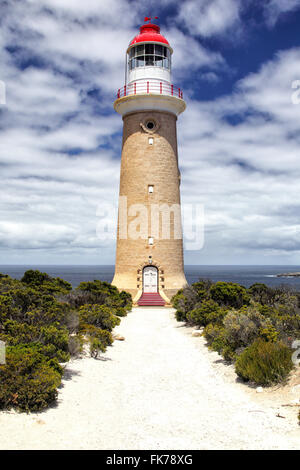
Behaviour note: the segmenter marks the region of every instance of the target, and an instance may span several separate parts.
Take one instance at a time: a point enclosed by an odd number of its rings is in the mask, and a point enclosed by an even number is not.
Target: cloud
[[[258,263],[262,262],[262,255],[268,260],[288,260],[294,264],[299,258],[300,249],[299,198],[298,184],[300,175],[299,146],[300,140],[298,129],[299,106],[293,105],[291,99],[291,83],[300,73],[300,47],[280,52],[270,61],[264,64],[258,72],[249,75],[238,83],[233,94],[210,102],[191,102],[180,123],[180,159],[182,170],[182,187],[183,201],[204,204],[206,216],[206,244],[202,256],[203,262],[215,259],[214,248],[218,243],[219,251],[226,253],[230,250],[232,260],[243,263],[250,259]]]
[[[184,75],[188,75],[192,72],[203,68],[207,68],[211,70],[220,70],[221,68],[226,71],[226,62],[220,53],[212,51],[204,47],[194,38],[185,34],[176,27],[172,27],[166,31],[165,34],[172,45],[174,51],[172,60],[175,74],[184,78]],[[182,67],[183,63],[185,67]]]
[[[276,24],[285,14],[293,12],[300,8],[300,0],[267,0],[263,2],[258,2],[254,0],[187,0],[181,3],[178,13],[175,19],[178,24],[183,24],[186,28],[191,36],[199,36],[204,38],[217,37],[228,40],[233,39],[235,43],[245,36],[245,32],[251,30],[251,24],[255,24],[256,20],[254,15],[250,24],[246,24],[243,18],[243,13],[248,13],[256,9],[260,9],[263,14],[265,23],[272,29]],[[165,0],[172,5],[173,0]]]
[[[178,22],[183,22],[191,34],[206,37],[223,34],[229,29],[232,29],[240,23],[240,14],[241,2],[238,0],[187,0],[181,5],[178,17]]]
[[[277,22],[283,15],[287,13],[292,12],[300,8],[300,0],[271,0],[264,5],[266,21],[269,27],[274,27]]]

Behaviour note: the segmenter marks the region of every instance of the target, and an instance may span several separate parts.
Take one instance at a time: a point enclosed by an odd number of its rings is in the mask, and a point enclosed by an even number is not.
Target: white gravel
[[[292,416],[285,419],[276,417],[277,409],[270,400],[262,401],[262,394],[258,394],[260,401],[255,400],[255,391],[235,382],[235,376],[231,368],[224,365],[217,354],[208,351],[202,338],[192,337],[191,331],[175,321],[173,311],[169,308],[134,308],[115,331],[125,336],[125,341],[116,341],[104,356],[104,360],[95,360],[88,357],[72,361],[67,365],[67,375],[59,394],[58,405],[44,412],[27,415],[14,412],[0,412],[0,449],[153,449],[296,449],[300,447],[300,433],[295,410]]]

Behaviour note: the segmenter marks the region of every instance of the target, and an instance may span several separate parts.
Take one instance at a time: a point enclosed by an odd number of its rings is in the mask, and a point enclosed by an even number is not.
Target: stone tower
[[[140,27],[140,33],[131,41],[127,50],[125,85],[120,89],[113,107],[123,117],[123,137],[120,182],[120,191],[115,274],[112,283],[120,289],[128,291],[139,305],[165,305],[181,287],[187,284],[184,273],[180,202],[180,175],[178,164],[176,127],[177,117],[186,107],[181,89],[174,86],[171,82],[171,58],[173,51],[168,42],[160,33],[160,28],[155,24],[147,23]]]

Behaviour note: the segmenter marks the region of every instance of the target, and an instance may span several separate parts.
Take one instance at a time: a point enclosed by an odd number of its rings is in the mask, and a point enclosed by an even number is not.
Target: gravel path
[[[64,384],[60,391],[58,405],[42,413],[24,414],[1,412],[0,417],[0,449],[209,449],[295,449],[300,447],[300,433],[296,420],[278,418],[273,407],[258,403],[245,386],[235,383],[234,376],[215,353],[208,351],[202,338],[193,338],[188,330],[175,321],[172,310],[161,308],[135,308],[121,323],[116,331],[125,336],[126,341],[116,341],[101,360],[83,358],[69,363]]]

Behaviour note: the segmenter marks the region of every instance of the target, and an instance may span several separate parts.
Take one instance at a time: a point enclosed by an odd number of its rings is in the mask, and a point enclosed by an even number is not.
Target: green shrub
[[[270,304],[273,298],[273,289],[262,283],[254,283],[248,290],[248,292],[253,300],[260,303],[260,304],[265,305]]]
[[[100,351],[104,353],[106,349],[103,345],[101,341],[97,338],[91,338],[90,341],[90,356],[96,359],[97,358]]]
[[[110,346],[113,342],[113,338],[111,332],[98,328],[93,325],[86,325],[88,324],[82,326],[82,331],[90,345],[90,352],[92,357],[96,358],[99,352],[105,352],[108,346]]]
[[[90,337],[90,353],[92,357],[97,358],[100,351],[101,352],[105,352],[108,346],[112,344],[113,340],[111,336],[109,336],[109,332],[105,330],[100,330],[97,335],[97,337]]]
[[[187,321],[187,317],[185,312],[184,311],[179,309],[180,310],[176,310],[175,315],[176,320],[180,322],[185,322]]]
[[[194,325],[205,327],[204,332],[209,348],[215,350],[227,360],[236,362],[240,375],[245,378],[264,385],[284,380],[292,366],[290,358],[290,348],[292,341],[300,337],[300,292],[294,292],[291,288],[284,286],[272,288],[260,283],[253,284],[248,290],[244,287],[238,284],[230,282],[220,282],[214,283],[203,279],[189,287],[179,290],[172,300],[173,305],[176,310],[175,316],[178,321],[184,321]],[[260,347],[261,355],[257,352]]]
[[[238,309],[245,305],[249,305],[251,299],[249,294],[247,292],[246,288],[238,284],[230,282],[221,282],[221,281],[212,285],[210,292],[211,298],[215,301],[222,306],[227,306]]]
[[[119,317],[125,317],[127,315],[128,311],[123,307],[116,307],[118,308],[114,308],[113,311],[114,315],[118,316]]]
[[[261,283],[255,283],[247,290],[254,302],[257,302],[264,306],[274,307],[280,304],[285,305],[289,305],[289,308],[296,308],[299,304],[299,300],[300,298],[299,293],[293,291],[289,286],[283,285],[272,288]]]
[[[278,337],[278,333],[270,321],[261,315],[259,311],[253,306],[244,307],[239,310],[234,310],[227,312],[221,309],[220,317],[217,322],[210,322],[204,331],[204,335],[212,349],[217,351],[227,360],[233,360],[248,346],[256,339],[260,337],[268,341],[276,341]]]
[[[8,362],[0,369],[0,408],[15,407],[21,410],[38,410],[44,408],[55,399],[62,372],[59,362],[69,361],[70,354],[76,356],[81,352],[84,342],[89,342],[92,356],[96,357],[100,351],[104,352],[113,341],[110,331],[121,322],[119,317],[126,315],[131,308],[132,302],[130,294],[123,292],[119,293],[116,287],[100,281],[81,284],[78,290],[70,292],[70,284],[59,278],[52,278],[46,273],[30,270],[24,274],[22,281],[13,280],[9,276],[0,274],[0,340],[7,342]]]
[[[276,329],[279,333],[281,338],[284,339],[290,337],[293,339],[299,338],[300,334],[300,315],[288,315],[290,314],[282,315],[276,313],[273,317],[273,322]]]
[[[73,291],[64,297],[64,300],[69,303],[70,306],[76,309],[87,304],[93,304],[106,305],[112,308],[116,309],[116,314],[120,316],[125,316],[127,312],[132,309],[132,298],[130,294],[124,291],[119,292],[117,288],[106,282],[96,280],[92,282],[81,282],[74,292]]]
[[[289,296],[287,304],[278,304],[274,306],[258,305],[257,307],[260,313],[265,317],[268,322],[272,324],[274,328],[277,332],[280,339],[287,343],[292,340],[299,338],[300,334],[300,313],[299,308],[295,306],[294,302],[295,296],[293,300]]]
[[[43,273],[38,270],[27,270],[24,274],[21,280],[21,282],[22,282],[31,286],[38,286],[42,285],[45,281],[49,281],[52,279],[51,278],[47,273]]]
[[[249,346],[245,349],[237,359],[235,364],[235,368],[237,375],[246,381],[250,381],[255,383],[258,385],[263,385],[267,386],[281,382],[286,379],[293,367],[291,356],[291,350],[281,342],[267,342],[261,339],[257,339]]]
[[[38,411],[44,409],[56,400],[57,394],[57,388],[61,382],[62,370],[57,362],[53,360],[49,361],[41,354],[32,348],[23,346],[7,347],[6,356],[6,364],[0,366],[0,408],[3,409],[14,407],[22,411]]]
[[[51,351],[52,357],[57,357],[60,361],[65,362],[69,360],[68,347],[68,331],[65,329],[58,329],[56,324],[44,326],[35,326],[17,322],[12,320],[8,320],[2,325],[1,329],[0,338],[8,344],[12,346],[16,346],[19,344],[29,344],[34,343],[40,346],[41,353],[44,346],[46,351]],[[47,346],[51,348],[47,350]]]
[[[217,303],[212,300],[206,300],[201,303],[199,307],[194,309],[186,314],[187,321],[192,324],[199,326],[205,326],[211,323],[222,323],[222,320],[226,314],[226,311],[220,307]]]
[[[0,296],[0,324],[6,320],[12,320],[33,325],[44,324],[53,324],[54,322],[58,322],[62,324],[66,322],[71,312],[70,306],[68,304],[60,302],[50,294],[39,291],[30,287],[22,286],[22,289],[18,288],[7,292]]]
[[[122,291],[119,293],[119,297],[121,300],[121,307],[125,309],[127,312],[131,310],[132,308],[132,296],[128,292]]]
[[[233,361],[236,355],[234,349],[227,339],[226,331],[224,327],[217,324],[213,325],[214,324],[208,324],[204,330],[204,336],[208,342],[209,348],[217,352],[224,357],[225,361]]]
[[[37,270],[27,270],[24,274],[21,280],[22,283],[34,288],[38,288],[41,291],[55,295],[56,294],[64,294],[72,290],[72,285],[66,281],[60,278],[53,278],[46,273],[43,273]]]
[[[205,327],[204,332],[204,336],[207,341],[209,346],[214,350],[220,353],[221,353],[223,347],[227,345],[227,343],[225,335],[225,330],[223,326],[210,324]]]
[[[278,333],[274,327],[270,322],[266,322],[260,329],[259,331],[259,335],[263,340],[271,342],[276,342],[278,339],[279,334]]]
[[[80,308],[79,313],[79,324],[80,332],[90,344],[90,353],[92,357],[96,358],[99,352],[105,352],[108,346],[112,345],[113,339],[111,332],[114,327],[120,323],[120,318],[111,313],[111,309],[107,306],[95,304],[96,305],[85,305]]]
[[[193,309],[198,306],[199,301],[196,290],[192,287],[188,286],[188,287],[179,290],[176,295],[172,299],[172,305],[177,310],[175,314],[177,321],[187,321],[187,313]]]
[[[120,318],[114,315],[109,307],[103,305],[103,306],[97,304],[93,305],[86,305],[82,306],[79,310],[79,321],[80,325],[84,324],[88,324],[96,326],[96,327],[110,331],[116,326],[120,324]]]
[[[273,317],[276,313],[275,309],[274,307],[269,305],[255,304],[260,314],[267,318],[269,318]]]
[[[235,310],[228,312],[223,322],[226,333],[226,338],[233,349],[243,348],[250,344],[259,336],[260,330],[264,325],[265,320],[264,318],[255,307],[249,306],[251,307],[245,307],[237,311]]]
[[[201,279],[197,282],[192,284],[192,289],[196,292],[197,296],[197,301],[201,301],[206,300],[210,298],[210,289],[213,285],[212,281],[205,279]]]
[[[0,294],[3,294],[13,289],[20,288],[22,285],[21,281],[13,279],[9,276],[5,274],[0,273]]]

